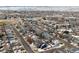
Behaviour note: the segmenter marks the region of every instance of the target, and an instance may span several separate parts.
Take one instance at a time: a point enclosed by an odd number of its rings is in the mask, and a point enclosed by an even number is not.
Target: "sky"
[[[27,11],[36,10],[53,10],[57,11],[55,10],[64,11],[79,11],[79,0],[0,0],[0,7],[1,5],[0,9],[3,10],[29,10]],[[29,7],[11,7],[13,6],[31,6]],[[3,6],[12,6],[10,7],[1,7]],[[37,6],[41,6],[43,7],[35,7]],[[45,7],[43,6],[47,6],[48,7]],[[32,6],[34,7],[31,7]],[[52,6],[53,6],[53,7],[52,8]],[[57,6],[58,6],[58,7],[57,8]],[[61,8],[61,6],[62,6],[62,7]],[[70,8],[70,6],[71,6],[71,7]]]
[[[79,6],[79,0],[0,0],[0,6]]]

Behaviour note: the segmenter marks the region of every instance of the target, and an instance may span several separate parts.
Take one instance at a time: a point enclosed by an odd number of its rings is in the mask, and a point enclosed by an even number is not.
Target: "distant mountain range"
[[[13,10],[17,11],[15,10],[22,11],[26,11],[24,10],[29,11],[79,11],[79,6],[0,6],[0,10]]]

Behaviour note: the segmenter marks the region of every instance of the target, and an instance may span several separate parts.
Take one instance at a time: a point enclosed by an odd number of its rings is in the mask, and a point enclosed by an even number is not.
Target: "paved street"
[[[33,53],[32,49],[31,48],[28,44],[26,41],[25,43],[25,41],[18,31],[17,32],[16,27],[15,29],[13,25],[14,32],[15,31],[17,36],[20,37],[20,40],[24,47],[27,51],[29,53]]]

